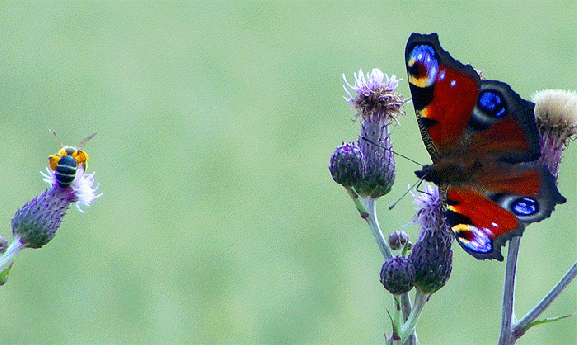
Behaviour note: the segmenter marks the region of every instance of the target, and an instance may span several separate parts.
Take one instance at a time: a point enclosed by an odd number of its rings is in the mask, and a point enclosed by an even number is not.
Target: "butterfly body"
[[[413,34],[408,41],[405,54],[410,89],[422,138],[433,163],[416,172],[417,176],[440,187],[446,216],[458,242],[467,252],[479,259],[503,259],[499,249],[510,237],[522,235],[525,224],[542,220],[550,215],[556,204],[567,201],[557,190],[554,178],[545,167],[533,162],[540,158],[539,134],[533,113],[534,104],[523,99],[506,84],[495,80],[482,80],[473,68],[454,59],[440,45],[436,34],[427,35]]]

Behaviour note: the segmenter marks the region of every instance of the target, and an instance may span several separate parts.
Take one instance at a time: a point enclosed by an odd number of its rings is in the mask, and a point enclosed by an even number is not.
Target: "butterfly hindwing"
[[[524,226],[513,214],[504,209],[496,202],[477,191],[469,189],[452,188],[448,187],[446,197],[447,209],[446,213],[448,222],[454,232],[457,242],[470,254],[479,259],[494,259],[503,260],[500,250],[501,245],[512,236],[522,234]]]
[[[565,198],[560,195],[556,188],[554,178],[544,166],[537,167],[508,165],[498,162],[502,169],[480,169],[479,179],[473,179],[478,183],[456,187],[448,187],[446,194],[447,219],[459,243],[465,250],[478,259],[503,259],[499,249],[509,239],[514,236],[521,236],[526,224],[539,221],[550,216],[556,204],[566,202]]]

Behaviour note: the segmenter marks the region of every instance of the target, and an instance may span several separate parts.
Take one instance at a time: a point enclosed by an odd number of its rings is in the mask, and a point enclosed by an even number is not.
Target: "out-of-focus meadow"
[[[0,154],[2,158],[0,212],[1,234],[11,241],[10,218],[21,205],[47,188],[38,173],[59,146],[47,129],[52,127],[67,144],[75,145],[92,132],[99,132],[85,147],[103,196],[82,214],[71,208],[54,240],[41,250],[26,249],[17,257],[7,284],[0,289],[0,342],[8,344],[63,343],[383,343],[383,332],[390,332],[386,310],[392,310],[391,299],[377,279],[382,257],[344,189],[333,182],[327,168],[334,146],[357,138],[359,126],[349,105],[343,100],[342,73],[352,82],[354,72],[376,68],[403,78],[399,90],[408,98],[403,48],[411,32],[439,32],[441,43],[454,57],[483,71],[488,77],[505,81],[525,98],[542,88],[577,89],[577,2],[460,4],[423,1],[364,3],[258,3],[248,2],[196,3],[162,2],[10,2],[0,4]],[[422,344],[485,344],[497,342],[504,263],[477,261],[455,245],[453,274],[445,287],[433,295],[416,327]],[[576,147],[568,148],[561,168],[559,188],[569,201],[558,207],[551,218],[528,227],[522,240],[516,298],[518,317],[531,308],[577,259]],[[415,179],[413,163],[397,159],[397,182],[392,192],[378,202],[381,225],[386,232],[404,228],[415,241],[419,229],[408,225],[416,211],[409,197],[391,211],[387,209]],[[409,103],[400,125],[392,129],[396,150],[425,164],[429,162]],[[577,323],[574,317],[530,330],[518,344],[576,344]],[[574,283],[544,314],[545,318],[577,312],[577,287]]]

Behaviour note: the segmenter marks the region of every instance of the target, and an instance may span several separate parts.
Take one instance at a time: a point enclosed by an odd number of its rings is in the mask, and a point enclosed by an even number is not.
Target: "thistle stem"
[[[516,272],[516,267],[520,243],[520,237],[518,236],[512,238],[509,244],[506,265],[503,293],[502,315],[501,330],[500,336],[498,344],[501,345],[509,345],[514,344],[515,340],[512,335],[512,322],[514,310],[513,311],[514,303],[514,296]]]
[[[361,217],[361,218],[366,219],[369,215],[364,204],[359,196],[354,190],[353,188],[349,187],[345,187],[346,190],[355,205],[355,206]]]
[[[516,339],[523,335],[526,330],[530,327],[531,323],[537,319],[543,311],[545,311],[548,307],[572,281],[577,275],[577,261],[573,265],[560,280],[539,303],[520,320],[514,325],[512,330],[514,339]]]
[[[390,249],[384,237],[379,224],[376,213],[376,199],[370,198],[366,198],[364,201],[368,215],[365,219],[369,226],[370,231],[373,236],[378,247],[385,259],[386,259],[392,256]]]
[[[393,255],[380,228],[376,211],[376,199],[370,198],[362,198],[355,192],[353,188],[345,187],[347,192],[353,201],[361,217],[367,221],[370,231],[373,236],[378,247],[385,260]],[[402,318],[405,323],[412,313],[412,308],[408,293],[406,293],[401,295],[401,299],[400,304],[403,317]],[[411,331],[408,335],[412,337],[409,340],[409,344],[416,344],[416,334]],[[395,308],[397,308],[398,301],[395,299]]]
[[[373,236],[378,247],[385,259],[386,259],[392,256],[390,249],[384,237],[380,227],[376,213],[376,199],[364,197],[360,197],[351,187],[344,187],[353,201],[361,217],[368,223],[370,231]]]
[[[6,250],[2,256],[0,258],[0,270],[6,264],[13,259],[18,252],[22,249],[24,248],[24,246],[21,242],[19,237],[16,237]]]
[[[430,295],[417,288],[413,307],[409,316],[407,320],[402,327],[399,332],[400,341],[399,344],[404,344],[412,333],[417,322]]]

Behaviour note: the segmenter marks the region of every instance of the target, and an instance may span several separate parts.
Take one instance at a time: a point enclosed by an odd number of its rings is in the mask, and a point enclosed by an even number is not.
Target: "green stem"
[[[361,199],[364,203],[368,212],[368,217],[364,219],[366,220],[369,226],[370,231],[373,236],[378,247],[385,259],[386,259],[392,256],[390,249],[384,237],[380,227],[376,213],[376,199],[368,198]]]
[[[502,317],[500,338],[498,344],[501,345],[509,345],[514,344],[515,341],[512,335],[512,322],[514,311],[514,295],[517,259],[520,245],[520,237],[516,236],[511,239],[508,246],[508,250],[504,283],[503,292]]]
[[[412,309],[411,301],[410,300],[409,294],[408,292],[401,295],[401,303],[403,315],[403,322],[407,321]],[[416,332],[414,330],[412,334],[409,338],[407,342],[408,345],[412,345],[417,344]]]
[[[413,307],[409,316],[407,320],[399,332],[400,340],[399,344],[404,344],[412,333],[416,325],[426,303],[431,295],[417,288]]]
[[[20,250],[24,248],[24,245],[20,242],[20,238],[16,237],[3,254],[0,258],[0,269],[15,257],[15,256]]]
[[[376,199],[360,197],[351,187],[344,187],[353,201],[362,218],[366,221],[369,226],[370,231],[374,238],[377,245],[385,260],[393,255],[380,228],[376,211]],[[411,312],[411,304],[407,292],[401,296],[400,303],[404,321]],[[399,302],[396,296],[395,298],[395,316],[398,315],[398,306]],[[416,335],[410,339],[412,343],[416,343]],[[396,325],[397,328],[401,323],[397,323],[397,317],[393,321]]]
[[[349,187],[345,187],[346,190],[355,205],[356,208],[360,214],[361,218],[366,219],[369,215],[366,209],[364,204],[362,203],[360,198],[358,194],[355,192],[353,188]]]
[[[513,327],[513,337],[518,338],[523,335],[526,330],[530,327],[531,323],[537,319],[561,293],[566,286],[570,284],[577,275],[577,261],[573,265],[560,280],[539,303],[518,322]]]
[[[395,311],[394,309],[393,320],[396,329],[399,330],[403,322],[401,310],[401,305],[400,296],[398,295],[393,295],[394,305]]]
[[[376,199],[365,197],[360,197],[351,187],[345,187],[348,193],[355,205],[362,218],[368,223],[370,231],[373,236],[378,247],[385,259],[386,259],[392,256],[390,249],[386,241],[380,228],[376,212]]]

